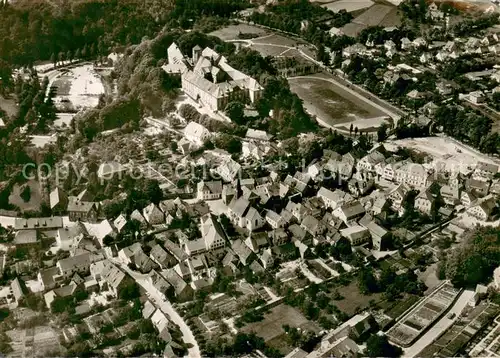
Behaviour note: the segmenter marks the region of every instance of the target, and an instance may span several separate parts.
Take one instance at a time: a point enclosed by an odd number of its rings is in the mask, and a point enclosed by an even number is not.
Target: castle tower
[[[202,50],[200,46],[198,45],[196,45],[192,50],[192,57],[193,65],[196,65],[198,61],[201,56]]]

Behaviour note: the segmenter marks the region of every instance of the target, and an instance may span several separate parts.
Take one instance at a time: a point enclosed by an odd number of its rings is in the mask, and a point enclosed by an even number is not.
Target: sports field
[[[386,114],[366,101],[362,100],[356,96],[324,78],[323,77],[296,77],[289,80],[291,90],[299,96],[303,101],[304,106],[309,113],[316,116],[318,120],[328,126],[337,127],[348,131],[351,123],[361,129],[372,131],[379,126],[385,121]]]

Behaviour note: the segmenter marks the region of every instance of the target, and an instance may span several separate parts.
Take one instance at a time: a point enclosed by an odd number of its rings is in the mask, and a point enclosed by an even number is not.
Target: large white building
[[[227,104],[234,100],[244,101],[248,100],[253,103],[260,98],[263,88],[256,80],[245,74],[231,67],[227,62],[226,58],[208,47],[203,50],[198,46],[193,48],[192,61],[194,68],[183,71],[182,76],[182,88],[184,92],[199,103],[213,111],[224,110]]]

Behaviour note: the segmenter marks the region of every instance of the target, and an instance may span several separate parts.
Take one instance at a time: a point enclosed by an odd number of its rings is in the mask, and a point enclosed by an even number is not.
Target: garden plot
[[[338,12],[341,10],[346,10],[347,12],[351,12],[361,10],[369,7],[373,5],[373,1],[369,0],[341,0],[322,5],[322,7],[326,8],[334,12]]]
[[[12,341],[11,346],[14,350],[8,355],[14,357],[42,357],[48,354],[60,351],[61,347],[59,341],[58,333],[52,328],[48,326],[38,326],[40,327],[17,330],[11,330],[6,332],[6,333]]]
[[[104,93],[104,87],[100,77],[94,70],[92,65],[88,64],[70,69],[64,72],[51,84],[56,90],[56,96],[54,101],[58,107],[70,107],[70,109],[76,110],[95,107],[98,106],[99,96]]]
[[[392,342],[402,346],[408,346],[428,327],[448,309],[459,294],[459,290],[455,289],[448,281],[440,287],[425,299],[420,302],[413,310],[388,331],[388,336]]]

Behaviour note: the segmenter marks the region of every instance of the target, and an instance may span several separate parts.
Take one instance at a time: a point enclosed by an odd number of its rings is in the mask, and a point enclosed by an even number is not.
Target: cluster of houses
[[[423,37],[417,37],[411,41],[408,37],[401,38],[397,43],[390,39],[381,44],[377,44],[370,38],[364,43],[357,43],[343,49],[342,54],[343,61],[340,68],[345,69],[351,62],[352,56],[361,56],[369,58],[377,58],[383,55],[391,59],[397,54],[407,61],[413,61],[413,63],[404,62],[395,66],[389,65],[385,70],[379,69],[380,73],[376,73],[377,77],[386,85],[418,83],[421,77],[426,73],[435,73],[439,65],[455,61],[465,56],[479,56],[485,63],[494,62],[500,53],[500,33],[496,30],[491,30],[482,35],[457,38],[446,41],[431,41]],[[490,91],[483,89],[461,94],[460,98],[465,100],[475,105],[484,105],[490,95],[500,92],[500,66],[491,66],[485,70],[467,73],[464,77],[473,82],[481,80],[489,81],[498,85]],[[448,98],[460,89],[459,85],[452,81],[441,79],[436,84],[436,89],[441,96]],[[439,23],[443,23],[445,25],[434,25],[446,32],[448,27],[447,18],[433,2],[429,7],[428,16]],[[432,93],[424,91],[413,90],[406,94],[408,99],[417,100],[431,100]],[[384,28],[384,31],[391,32],[396,28]],[[334,31],[333,36],[341,35]],[[332,53],[330,58],[334,58],[336,54]]]
[[[479,163],[468,175],[460,174],[438,173],[426,165],[415,163],[408,159],[402,160],[395,156],[386,157],[381,151],[374,150],[358,161],[350,154],[342,155],[326,150],[321,161],[282,179],[273,171],[267,177],[244,179],[229,174],[221,180],[199,181],[196,190],[196,200],[189,203],[178,198],[150,204],[141,210],[136,210],[128,216],[121,215],[114,220],[101,219],[100,203],[94,201],[86,190],[75,197],[67,196],[59,187],[50,194],[51,208],[56,212],[69,215],[44,218],[16,219],[14,245],[40,247],[45,238],[55,238],[55,248],[69,254],[38,274],[48,307],[56,296],[71,295],[80,284],[88,291],[109,291],[110,295],[116,296],[127,275],[120,269],[123,265],[147,275],[151,284],[162,298],[174,297],[182,301],[191,299],[195,291],[209,287],[215,276],[215,267],[220,264],[227,275],[237,275],[246,265],[255,273],[271,267],[278,261],[297,256],[306,257],[313,246],[322,243],[335,244],[342,236],[361,249],[367,242],[376,250],[383,250],[390,245],[392,236],[390,230],[382,226],[377,218],[390,210],[402,216],[408,208],[405,200],[411,191],[417,191],[413,208],[423,214],[432,215],[438,195],[444,203],[438,213],[449,217],[453,211],[463,212],[479,221],[490,221],[496,213],[496,199],[500,191],[500,183],[497,178],[498,166],[490,163]],[[155,244],[146,247],[137,242],[122,248],[106,245],[106,237],[113,237],[127,230],[127,223],[132,220],[139,222],[142,229],[152,228],[171,229],[155,235]],[[186,217],[197,222],[199,233],[191,237],[171,224]],[[227,238],[231,225],[236,231],[238,239]],[[211,211],[210,201],[218,201],[218,212]],[[434,182],[438,182],[439,194],[430,188]],[[328,177],[333,177],[338,185],[328,184]]]

